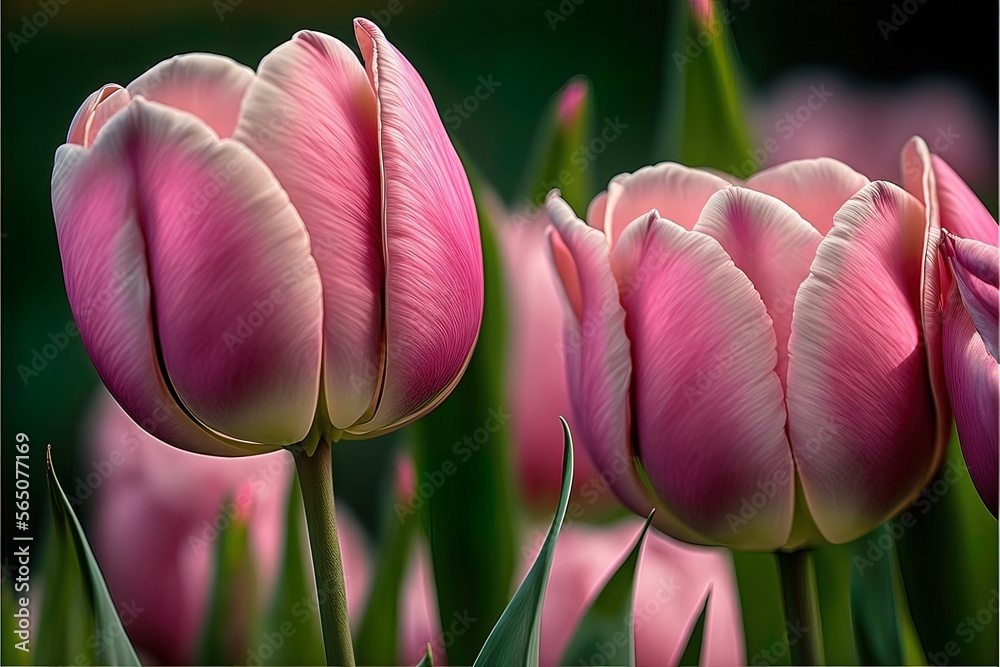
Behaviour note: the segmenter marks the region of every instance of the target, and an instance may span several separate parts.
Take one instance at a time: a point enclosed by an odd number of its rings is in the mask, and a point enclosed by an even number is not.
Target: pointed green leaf
[[[689,636],[687,644],[679,662],[679,666],[699,665],[703,645],[708,608],[711,601],[711,590],[709,590],[695,624]]]
[[[85,664],[136,665],[140,664],[81,525],[74,513],[55,473],[50,446],[46,453],[50,507],[52,512],[50,536],[47,546],[46,587],[37,637],[35,647],[38,651],[35,664]]]
[[[950,664],[991,664],[997,661],[998,638],[995,615],[992,611],[998,605],[998,523],[984,506],[972,483],[953,431],[948,454],[941,470],[910,507],[887,524],[896,547],[908,605],[928,661],[946,661]],[[990,613],[993,620],[983,628],[975,618]]]
[[[253,630],[260,624],[257,615],[257,577],[248,535],[248,517],[237,514],[221,529],[215,542],[214,574],[209,604],[199,640],[198,653],[199,664],[215,665],[236,664],[247,661],[250,638],[261,636]],[[249,650],[256,652],[261,647],[260,642],[255,642]],[[235,503],[230,499],[222,506],[235,508]]]
[[[728,24],[736,23],[735,9],[713,0],[698,2],[686,0],[674,2],[676,9],[673,18],[673,34],[664,68],[663,102],[657,145],[660,158],[678,161],[692,166],[716,168],[745,178],[757,169],[755,163],[749,171],[743,165],[752,154],[749,133],[740,105],[737,81],[737,61]]]
[[[589,154],[586,149],[592,135],[593,111],[589,82],[582,76],[568,81],[553,98],[542,113],[528,162],[524,170],[525,181],[521,189],[522,195],[515,202],[515,209],[531,211],[543,207],[547,193],[554,188],[560,189],[564,199],[577,211],[584,211],[594,193],[592,182],[593,166],[584,156]]]
[[[359,664],[393,664],[397,658],[397,646],[399,607],[402,585],[407,569],[412,539],[417,522],[409,515],[398,516],[392,507],[387,507],[385,522],[373,583],[356,637],[355,648]],[[424,659],[430,664],[430,656]]]
[[[573,473],[572,437],[568,425],[561,417],[564,434],[564,452],[562,486],[558,506],[552,523],[541,548],[533,564],[493,629],[474,663],[474,667],[538,667],[539,651],[539,630],[543,600],[557,540],[565,515],[569,499]]]
[[[257,642],[251,642],[251,646],[260,662],[265,665],[321,665],[326,661],[319,615],[317,596],[309,559],[305,534],[305,521],[299,480],[296,474],[289,490],[286,507],[284,551],[264,631],[255,635],[261,642],[267,637],[282,637],[280,645],[263,651],[256,647]],[[271,645],[278,642],[267,642]]]
[[[653,516],[651,512],[635,541],[634,545],[621,564],[608,580],[583,617],[563,657],[562,665],[588,664],[598,646],[607,645],[626,649],[619,655],[604,656],[610,665],[634,666],[635,662],[633,620],[635,582],[643,544]]]
[[[431,646],[432,645],[428,644],[425,656],[421,660],[416,667],[433,667],[433,658]]]
[[[504,611],[516,567],[513,472],[509,454],[510,415],[506,412],[506,318],[500,258],[485,203],[489,197],[484,182],[466,158],[465,163],[477,205],[483,248],[485,299],[483,319],[476,348],[463,377],[449,397],[431,413],[417,421],[409,432],[414,442],[414,460],[417,471],[418,489],[433,489],[428,493],[419,493],[409,510],[420,513],[430,547],[441,627],[447,627],[457,616],[470,615],[478,621],[454,638],[446,653],[451,664],[470,664],[485,641],[488,631]]]

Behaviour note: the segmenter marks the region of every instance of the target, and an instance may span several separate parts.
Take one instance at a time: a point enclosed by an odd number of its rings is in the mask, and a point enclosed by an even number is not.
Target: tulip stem
[[[335,514],[331,445],[322,439],[311,457],[300,447],[291,447],[300,481],[316,585],[327,665],[355,667],[355,660],[348,611],[344,572]]]
[[[825,660],[815,567],[812,553],[806,549],[788,553],[778,552],[778,560],[782,583],[784,608],[786,620],[786,635],[788,642],[793,665],[825,665]]]

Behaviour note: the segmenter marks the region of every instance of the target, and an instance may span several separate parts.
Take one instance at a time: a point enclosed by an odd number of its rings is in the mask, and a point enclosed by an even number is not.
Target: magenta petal
[[[249,88],[234,138],[248,145],[271,168],[306,225],[323,284],[324,322],[324,389],[330,420],[341,431],[359,422],[374,406],[382,378],[383,364],[382,296],[384,287],[383,244],[381,234],[381,186],[374,96],[364,69],[356,55],[342,43],[322,33],[301,32],[262,60],[257,78]]]
[[[946,234],[942,245],[945,254],[948,258],[960,292],[960,297],[989,353],[996,361],[1000,361],[998,354],[998,321],[1000,317],[1000,256],[1000,248],[973,240],[959,238],[951,234]]]
[[[944,361],[947,384],[963,454],[974,484],[987,507],[996,517],[998,510],[998,433],[1000,429],[1000,368],[995,357],[989,352],[964,305],[957,281],[951,288],[946,303],[943,326]]]
[[[195,115],[207,124],[221,138],[230,137],[236,125],[244,94],[254,78],[253,70],[222,56],[198,53],[176,56],[158,64],[130,83],[127,88],[132,97],[139,96]]]
[[[717,193],[710,199],[694,229],[716,239],[741,271],[747,275],[766,306],[775,332],[778,357],[776,371],[784,387],[786,379],[788,360],[788,341],[790,334],[794,300],[800,284],[808,275],[817,247],[822,239],[820,233],[784,203],[772,197],[742,187],[732,187]]]
[[[834,215],[840,207],[869,182],[867,178],[840,161],[830,158],[819,158],[790,161],[762,171],[747,180],[746,187],[774,196],[790,206],[815,227],[824,236],[833,225]]]
[[[632,390],[638,444],[636,454],[658,496],[682,521],[717,542],[745,549],[774,549],[785,545],[792,525],[795,472],[786,435],[782,385],[775,371],[777,360],[775,335],[764,305],[750,281],[713,238],[662,219],[654,212],[628,226],[610,256],[627,316],[626,327],[632,346],[633,373]],[[751,505],[751,499],[761,494],[767,501]]]
[[[625,313],[619,301],[617,286],[609,264],[609,244],[604,234],[579,220],[568,205],[554,192],[548,196],[547,209],[553,225],[550,241],[560,243],[566,252],[558,266],[564,289],[579,292],[580,311],[577,317],[566,317],[563,350],[573,413],[570,423],[573,430],[580,433],[596,467],[609,478],[612,489],[625,505],[641,515],[647,514],[655,504],[642,487],[637,474],[631,449],[628,400],[631,371],[630,347],[625,331]]]
[[[107,84],[87,98],[78,110],[71,124],[67,139],[67,143],[89,147],[93,142],[101,128],[115,113],[126,106],[130,98],[129,93],[117,84]]]
[[[965,182],[961,179],[944,159],[937,155],[930,155],[931,164],[934,171],[940,215],[941,227],[963,238],[971,239],[994,246],[999,244],[1000,229],[990,213]]]
[[[382,394],[372,420],[351,430],[356,435],[401,427],[439,404],[462,375],[477,338],[483,309],[483,269],[477,215],[467,176],[443,126],[428,91],[416,70],[369,20],[356,19],[355,31],[377,102],[383,194],[383,232],[386,262],[385,324],[386,334],[386,367]]]
[[[609,184],[604,214],[604,222],[601,226],[614,246],[628,224],[656,208],[663,217],[689,230],[693,228],[706,202],[715,192],[729,187],[729,183],[715,174],[674,163],[665,162],[657,165],[645,167],[632,174],[623,174],[615,177]],[[593,226],[597,226],[593,216],[600,210],[596,208],[588,216]]]
[[[70,299],[92,357],[113,394],[141,424],[148,408],[170,390],[199,422],[231,439],[284,446],[301,440],[311,428],[317,399],[320,356],[320,286],[304,227],[265,165],[240,143],[218,140],[209,128],[192,116],[139,99],[110,122],[88,153],[65,156],[54,175],[54,204]],[[97,318],[87,312],[87,305],[109,289],[120,289],[107,306],[121,313],[117,318]],[[156,426],[152,433],[180,447],[172,432]]]
[[[789,349],[788,395],[789,433],[806,499],[818,529],[832,543],[843,543],[866,533],[910,502],[936,467],[943,449],[935,416],[935,403],[922,336],[924,246],[926,231],[923,206],[905,191],[884,181],[869,184],[837,213],[834,226],[820,245],[809,277],[803,283],[796,298]]]

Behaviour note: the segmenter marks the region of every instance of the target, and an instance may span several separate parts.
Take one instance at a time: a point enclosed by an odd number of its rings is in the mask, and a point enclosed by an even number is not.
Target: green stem
[[[777,554],[782,583],[784,608],[786,619],[786,634],[793,665],[824,665],[825,663],[816,574],[812,553],[806,549],[789,553],[781,552]]]
[[[311,457],[298,447],[292,449],[300,482],[315,576],[327,665],[338,665],[342,667],[356,667],[349,621],[344,573],[336,521],[330,444],[322,439]]]

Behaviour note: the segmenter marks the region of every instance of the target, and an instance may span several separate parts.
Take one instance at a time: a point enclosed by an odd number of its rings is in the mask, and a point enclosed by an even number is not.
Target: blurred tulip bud
[[[74,503],[84,503],[93,495],[95,506],[93,516],[94,550],[113,597],[128,622],[127,631],[138,650],[165,664],[192,664],[213,588],[213,564],[220,534],[234,521],[246,522],[251,551],[247,557],[255,568],[257,597],[247,601],[246,615],[264,615],[275,586],[281,577],[278,567],[283,547],[285,506],[294,465],[290,454],[278,452],[243,460],[210,458],[178,450],[155,439],[140,429],[102,388],[94,403],[85,435],[92,471],[68,489]],[[363,532],[342,505],[337,512],[351,615],[356,617],[364,600],[369,579],[368,557]],[[233,624],[242,620],[234,613]]]
[[[419,74],[373,23],[358,18],[354,29],[365,64],[344,44],[322,33],[302,31],[264,58],[256,72],[220,56],[193,53],[162,62],[125,87],[106,85],[84,102],[54,160],[52,199],[68,297],[86,348],[111,394],[146,431],[175,446],[199,453],[233,456],[261,453],[301,442],[309,452],[319,439],[366,438],[403,426],[433,408],[450,392],[466,366],[478,334],[483,306],[483,274],[477,217],[467,177]]]

